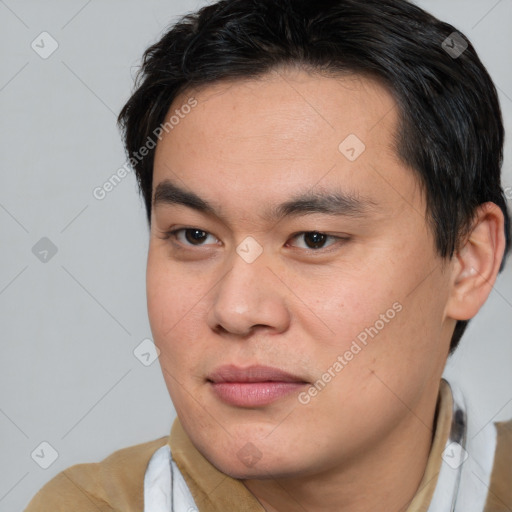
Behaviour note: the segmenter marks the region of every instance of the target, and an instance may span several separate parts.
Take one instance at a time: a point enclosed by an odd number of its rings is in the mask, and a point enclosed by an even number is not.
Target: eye
[[[166,233],[164,238],[167,239],[173,238],[174,239],[186,246],[199,246],[206,245],[204,242],[210,237],[212,238],[214,244],[219,241],[212,235],[206,231],[196,228],[191,227],[189,228],[182,228],[170,231]]]
[[[297,239],[302,237],[306,245],[300,248],[308,249],[322,249],[330,246],[334,244],[338,240],[346,240],[346,238],[338,237],[315,231],[311,231],[309,232],[302,232],[297,234],[293,236],[291,240]],[[328,239],[332,239],[332,243],[325,245],[325,244]]]
[[[166,232],[162,238],[167,239],[174,239],[186,247],[196,246],[196,247],[219,243],[218,239],[210,233],[199,228],[191,227],[181,228]],[[337,242],[342,242],[348,240],[348,237],[339,237],[316,231],[309,231],[295,234],[290,240],[303,238],[304,244],[294,245],[302,249],[313,250],[319,250],[324,249],[333,245]],[[211,238],[210,244],[206,243],[209,237]],[[288,243],[286,245],[292,245]]]

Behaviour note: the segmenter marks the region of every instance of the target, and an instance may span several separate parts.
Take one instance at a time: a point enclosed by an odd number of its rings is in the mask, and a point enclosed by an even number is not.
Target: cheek
[[[154,257],[152,257],[150,252],[147,269],[146,278],[147,304],[149,319],[152,331],[155,337],[155,342],[160,342],[163,334],[172,328],[174,317],[176,314],[178,283],[174,282],[164,266]]]
[[[361,266],[357,272],[340,269],[335,278],[323,280],[321,288],[311,288],[311,283],[302,283],[304,301],[309,300],[316,316],[322,319],[329,329],[321,345],[316,347],[318,360],[327,365],[335,356],[349,349],[358,355],[346,354],[358,362],[350,362],[351,367],[381,368],[387,365],[393,368],[398,360],[418,360],[418,356],[429,350],[437,350],[433,345],[433,339],[436,344],[441,336],[443,304],[446,286],[439,271],[431,271],[433,261],[422,261],[420,253],[397,260],[386,259],[387,265],[373,265],[365,271]],[[307,327],[307,321],[303,319],[302,325]]]
[[[393,320],[397,313],[393,306],[398,299],[397,295],[383,279],[379,276],[372,272],[367,274],[349,275],[342,275],[338,278],[326,281],[321,289],[317,293],[313,303],[315,312],[329,326],[331,343],[341,349],[348,345],[359,336],[364,340],[365,329],[370,328],[376,323],[381,331],[383,327],[381,315],[385,316],[384,320]],[[307,291],[307,285],[303,290]]]
[[[180,332],[187,322],[187,318],[194,314],[193,306],[196,301],[185,275],[172,266],[162,254],[150,247],[148,257],[146,277],[147,306],[149,319],[155,342],[161,351],[166,350],[167,346],[180,338]]]
[[[190,292],[186,293],[187,288],[183,281],[183,276],[179,276],[166,259],[149,251],[146,278],[148,315],[154,342],[160,351],[159,362],[168,391],[173,401],[176,410],[180,410],[185,406],[190,407],[187,401],[188,393],[182,391],[186,381],[187,388],[192,383],[187,379],[195,373],[192,364],[195,359],[194,350],[195,344],[190,341],[198,338],[189,328],[194,325],[193,315],[194,311],[192,298]]]
[[[211,306],[209,293],[212,287],[211,283],[207,276],[190,268],[186,268],[178,263],[169,261],[165,249],[149,247],[146,277],[148,315],[154,342],[160,351],[160,363],[172,397],[180,395],[180,385],[176,386],[173,377],[180,382],[195,380],[201,372],[205,349],[209,342],[206,321],[208,310]]]

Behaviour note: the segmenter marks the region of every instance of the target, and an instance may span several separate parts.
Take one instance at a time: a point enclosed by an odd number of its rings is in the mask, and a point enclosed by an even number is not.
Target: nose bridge
[[[213,304],[210,310],[208,321],[212,329],[221,327],[227,331],[242,335],[248,334],[253,326],[262,325],[279,330],[286,328],[287,320],[287,314],[285,298],[277,282],[278,281],[268,267],[269,262],[261,246],[257,247],[254,240],[247,240],[248,236],[243,242],[238,245],[230,260],[230,269],[223,277],[215,288],[213,299]]]

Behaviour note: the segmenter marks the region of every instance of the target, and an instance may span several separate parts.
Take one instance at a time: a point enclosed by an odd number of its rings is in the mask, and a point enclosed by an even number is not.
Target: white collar
[[[170,450],[170,446],[167,444],[157,450],[150,459],[145,475],[144,482],[144,512],[198,512],[198,508],[182,475],[176,464],[172,459]]]
[[[477,430],[476,425],[468,420],[465,401],[460,389],[450,384],[453,400],[453,410],[451,430],[443,454],[443,460],[432,500],[429,507],[428,512],[483,512],[488,493],[493,464],[497,438],[495,425],[491,421],[483,428]]]

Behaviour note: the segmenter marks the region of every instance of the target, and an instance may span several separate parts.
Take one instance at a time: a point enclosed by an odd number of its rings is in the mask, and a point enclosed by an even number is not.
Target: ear
[[[471,230],[464,243],[452,258],[452,275],[450,295],[445,310],[446,316],[456,320],[468,320],[475,316],[488,297],[497,277],[504,253],[505,243],[504,216],[500,208],[492,202],[487,202],[478,207]]]

